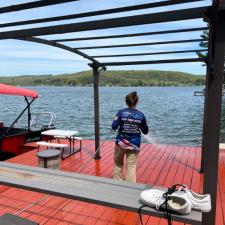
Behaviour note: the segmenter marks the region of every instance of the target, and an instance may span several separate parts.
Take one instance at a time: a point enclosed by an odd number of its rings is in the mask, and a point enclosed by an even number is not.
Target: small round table
[[[48,168],[48,161],[60,158],[61,154],[61,151],[54,149],[48,149],[50,150],[46,150],[38,152],[36,154],[39,159],[39,160],[43,160],[44,164],[44,168]]]

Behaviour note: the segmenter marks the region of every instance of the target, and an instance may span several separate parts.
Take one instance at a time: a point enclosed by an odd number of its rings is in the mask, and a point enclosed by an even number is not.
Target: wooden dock
[[[205,94],[205,90],[201,90],[203,91],[194,91],[194,96],[204,96]],[[225,91],[223,88],[222,95],[223,97],[225,93]]]
[[[18,213],[19,216],[47,225],[76,225],[80,224],[85,225],[136,225],[140,224],[138,216],[136,213],[124,211],[94,204],[65,199],[60,197],[50,196],[45,196],[45,194],[4,186],[0,186],[1,193],[0,204],[0,216],[6,212],[13,213]],[[201,149],[197,147],[193,147],[169,145],[159,145],[143,144],[139,159],[137,174],[138,183],[141,183],[167,187],[175,183],[182,183],[187,185],[196,192],[202,192],[202,187],[203,175],[199,175]],[[80,173],[86,174],[104,177],[112,178],[113,168],[113,151],[114,143],[109,141],[103,145],[101,153],[102,158],[98,161],[91,161]],[[220,154],[219,167],[218,192],[217,205],[217,212],[216,225],[225,225],[224,215],[225,217],[225,185],[224,181],[225,173],[225,151],[221,150]],[[66,159],[61,162],[61,170],[74,172],[78,171],[93,154],[93,146],[89,145],[94,141],[84,140],[82,151]],[[38,166],[38,162],[36,156],[36,149],[9,160],[9,162],[33,166]],[[166,220],[148,216],[144,216],[144,222],[149,225],[162,225],[167,224]],[[35,205],[31,205],[44,197],[44,199]],[[180,225],[183,223],[173,222],[174,225]]]

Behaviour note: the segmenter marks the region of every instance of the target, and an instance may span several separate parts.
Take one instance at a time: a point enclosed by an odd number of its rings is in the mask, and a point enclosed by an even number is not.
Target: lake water
[[[202,87],[100,87],[100,123],[101,139],[105,139],[110,129],[112,120],[118,110],[125,107],[124,98],[130,91],[137,91],[139,96],[139,103],[137,108],[145,114],[149,125],[151,138],[157,143],[187,145],[197,146],[201,145],[203,112],[203,106],[204,96],[193,96],[195,90],[202,90]],[[79,131],[79,135],[86,139],[94,139],[94,133],[93,92],[93,87],[29,87],[38,91],[40,96],[32,105],[32,112],[47,111],[51,111],[55,113],[57,117],[56,124],[56,128],[67,129],[75,129]],[[16,97],[1,95],[0,100],[1,109],[0,112],[0,121],[4,121],[5,124],[9,125],[26,105],[23,97]],[[222,112],[221,141],[225,141],[225,113],[224,110]],[[114,131],[108,139],[114,139],[116,134]],[[25,118],[23,116],[22,121],[18,122],[18,126],[24,123]],[[225,105],[225,98],[223,98],[223,109]]]

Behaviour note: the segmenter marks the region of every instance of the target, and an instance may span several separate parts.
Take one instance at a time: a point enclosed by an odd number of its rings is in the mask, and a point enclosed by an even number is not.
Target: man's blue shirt
[[[138,150],[140,148],[141,136],[141,132],[146,135],[148,132],[148,127],[146,121],[146,119],[143,113],[136,109],[127,108],[119,111],[118,112],[115,117],[112,124],[112,129],[115,130],[119,127],[118,132],[116,139],[116,144],[118,144],[125,139],[127,141],[132,145],[136,146]]]

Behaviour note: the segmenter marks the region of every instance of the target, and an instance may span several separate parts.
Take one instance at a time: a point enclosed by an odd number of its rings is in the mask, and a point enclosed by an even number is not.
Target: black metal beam
[[[99,20],[95,21],[75,23],[69,24],[60,25],[26,29],[10,31],[0,32],[0,39],[16,39],[25,37],[46,35],[67,33],[101,29],[131,26],[149,24],[156,23],[169,22],[173,21],[184,20],[202,18],[204,14],[210,7],[199,7],[197,8],[185,9],[172,11],[149,14],[122,17],[110,19]]]
[[[79,55],[91,61],[100,67],[103,67],[105,70],[105,67],[99,62],[92,57],[74,48],[71,48],[67,46],[57,43],[43,39],[34,37],[27,37],[29,38],[18,39],[20,40],[33,42],[43,44],[48,45],[62,49],[66,50]]]
[[[90,40],[106,39],[121,38],[131,37],[144,36],[156,35],[165,34],[175,33],[190,32],[201,31],[208,30],[208,28],[206,27],[201,27],[197,28],[182,29],[168,30],[152,32],[147,32],[131,34],[114,35],[100,36],[87,37],[75,38],[59,39],[55,39],[51,41],[60,42],[79,41]],[[1,28],[1,24],[0,26]]]
[[[211,198],[211,202],[212,210],[207,213],[203,213],[202,225],[216,225],[217,192],[218,176],[219,152],[220,128],[221,117],[222,91],[224,78],[225,36],[225,20],[224,13],[219,12],[220,6],[221,4],[225,4],[225,0],[215,0],[213,5],[213,9],[212,16],[210,20],[209,39],[209,52],[208,57],[205,96],[204,124],[203,137],[203,142],[202,163],[204,174],[204,180],[203,187],[204,193],[210,194]]]
[[[157,64],[172,63],[176,63],[193,62],[200,62],[204,61],[204,59],[198,58],[187,58],[183,59],[174,59],[162,60],[158,60],[142,61],[134,61],[112,62],[102,62],[101,64],[105,66],[120,66],[131,65],[135,65],[152,64]]]
[[[15,5],[14,5],[2,7],[0,9],[0,14],[12,12],[24,10],[35,8],[41,7],[54,5],[59,4],[75,1],[79,1],[77,0],[45,0],[40,0],[38,1],[29,2]]]
[[[150,45],[156,45],[171,44],[186,43],[195,42],[199,42],[203,40],[204,39],[192,39],[190,40],[182,40],[170,41],[154,42],[141,43],[129,44],[113,45],[98,46],[82,47],[75,48],[81,50],[95,49],[110,48],[127,47],[143,46]]]
[[[208,51],[208,49],[197,49],[195,50],[189,50],[175,51],[159,52],[143,53],[126,54],[110,55],[100,55],[92,56],[90,57],[97,58],[104,58],[111,57],[109,58],[114,57],[121,57],[134,56],[138,56],[155,55],[171,54],[188,53],[192,53],[197,52]]]
[[[185,3],[203,1],[201,0],[176,0],[170,1],[172,0],[165,0],[167,1],[156,2],[144,4],[129,6],[117,8],[101,10],[97,11],[81,13],[77,14],[68,15],[53,17],[49,18],[45,18],[29,20],[0,24],[0,27],[7,27],[32,24],[38,23],[51,22],[58,21],[81,18],[95,16],[103,15],[108,14],[126,12],[128,11],[141,10],[156,7],[168,6],[169,5],[180,4]],[[20,4],[23,5],[25,4]]]

